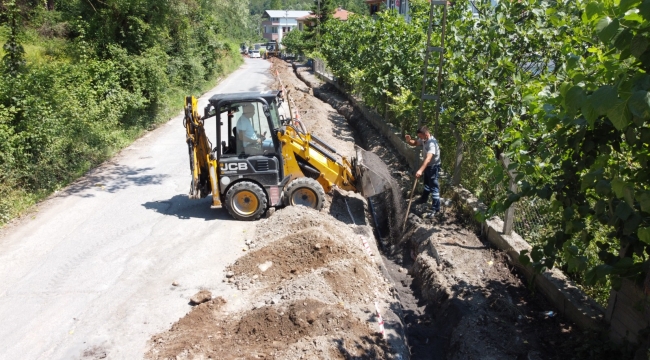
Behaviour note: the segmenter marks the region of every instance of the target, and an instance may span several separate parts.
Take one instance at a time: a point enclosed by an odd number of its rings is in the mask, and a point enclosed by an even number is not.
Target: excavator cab
[[[239,220],[256,220],[270,207],[300,205],[321,209],[324,203],[324,194],[334,186],[350,191],[357,191],[357,184],[366,197],[385,190],[387,181],[363,165],[363,150],[358,149],[356,158],[350,162],[321,140],[306,131],[298,120],[281,116],[279,110],[282,105],[282,94],[278,91],[262,92],[251,92],[213,95],[209,100],[202,117],[196,112],[197,100],[187,96],[184,122],[190,158],[190,167],[193,175],[189,198],[201,198],[212,195],[212,208],[225,207],[232,216]],[[205,132],[204,121],[212,118],[219,119],[216,123],[216,146],[213,148]]]

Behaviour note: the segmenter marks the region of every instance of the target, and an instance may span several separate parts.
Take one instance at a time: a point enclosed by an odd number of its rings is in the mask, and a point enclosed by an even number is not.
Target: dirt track
[[[214,274],[238,289],[246,300],[238,307],[220,298],[197,306],[168,331],[153,337],[146,357],[151,359],[238,358],[320,359],[325,358],[407,358],[409,353],[400,347],[402,339],[392,337],[388,343],[378,335],[374,304],[377,300],[383,312],[391,307],[405,319],[410,358],[417,359],[570,359],[577,336],[573,326],[559,316],[544,315],[551,309],[541,296],[531,293],[517,274],[513,274],[504,255],[488,247],[455,209],[449,209],[444,217],[432,223],[425,223],[413,214],[407,235],[402,238],[385,239],[387,272],[383,272],[374,246],[375,260],[365,252],[362,242],[363,237],[373,243],[374,234],[366,200],[358,195],[338,192],[328,195],[326,207],[320,213],[309,209],[288,207],[257,223],[257,231],[249,239],[249,250],[223,274]],[[363,120],[341,95],[304,73],[310,83],[317,87],[313,90],[298,79],[286,63],[274,59],[274,66],[300,110],[301,118],[309,130],[345,155],[352,156],[355,142],[380,155],[389,166],[404,191],[413,183],[405,164]],[[315,97],[313,93],[333,105],[336,109]],[[401,305],[396,304],[395,295],[401,299]]]

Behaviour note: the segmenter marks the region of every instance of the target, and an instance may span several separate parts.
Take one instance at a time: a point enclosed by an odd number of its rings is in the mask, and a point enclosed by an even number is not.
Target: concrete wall
[[[614,340],[619,342],[625,339],[635,343],[645,341],[639,338],[639,332],[650,325],[650,304],[647,289],[643,289],[628,280],[624,280],[621,287],[618,291],[612,290],[609,301],[606,313],[606,319],[610,324],[610,337]]]

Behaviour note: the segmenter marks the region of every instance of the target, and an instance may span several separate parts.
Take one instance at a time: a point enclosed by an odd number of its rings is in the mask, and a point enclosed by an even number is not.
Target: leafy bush
[[[92,3],[72,0],[61,3],[58,11],[15,9],[12,16],[30,21],[24,23],[16,21],[7,23],[10,27],[0,32],[6,37],[5,60],[0,70],[10,75],[0,78],[0,224],[6,222],[34,202],[66,184],[109,157],[153,125],[166,120],[182,106],[183,96],[210,87],[225,72],[234,70],[242,61],[233,40],[226,39],[214,25],[216,20],[206,10],[214,8],[214,3],[173,1],[162,3],[154,1],[121,1]],[[46,57],[46,61],[24,61],[23,40],[28,51],[38,51],[40,56],[27,56],[27,59]],[[239,0],[222,4],[227,7],[241,6],[245,1]],[[237,8],[235,13],[248,18],[246,9]],[[53,29],[65,26],[66,32],[56,33]],[[44,51],[54,45],[56,50]]]
[[[632,0],[615,4],[611,1],[585,3],[576,16],[580,22],[575,35],[584,40],[579,47],[573,47],[568,37],[558,44],[561,54],[554,89],[550,89],[541,99],[544,105],[534,111],[541,122],[542,130],[534,135],[541,140],[534,150],[528,142],[512,143],[511,150],[520,154],[529,152],[532,156],[519,160],[521,172],[539,174],[523,184],[521,192],[513,196],[540,197],[551,201],[555,233],[533,249],[530,256],[535,267],[552,267],[559,257],[567,261],[569,270],[581,272],[587,285],[610,282],[616,289],[625,278],[642,283],[645,277],[650,251],[650,176],[648,168],[650,137],[650,78],[647,74],[650,69],[647,31],[650,26],[650,1]],[[557,14],[557,21],[564,21],[566,14]]]
[[[306,31],[292,31],[282,37],[282,44],[285,48],[285,53],[300,55],[304,55],[315,47],[313,43],[308,37]]]
[[[520,220],[539,222],[528,226],[526,234],[534,247],[532,253],[522,255],[522,261],[531,263],[538,270],[559,265],[602,303],[606,300],[610,284],[618,286],[623,278],[640,281],[645,275],[650,249],[650,211],[647,162],[649,157],[650,82],[646,74],[650,68],[647,28],[650,18],[650,0],[600,1],[577,2],[568,0],[546,1],[523,0],[515,2],[502,1],[496,6],[474,1],[474,13],[465,1],[450,6],[444,56],[441,123],[436,135],[441,143],[445,170],[451,171],[455,145],[454,126],[464,141],[462,183],[492,206],[489,215],[500,213],[515,202],[536,214],[519,212]],[[412,22],[408,25],[394,12],[381,12],[374,21],[366,17],[352,17],[346,22],[328,22],[320,51],[336,77],[405,132],[414,132],[420,105],[423,109],[425,124],[433,125],[436,105],[431,102],[419,104],[429,5],[426,1],[413,0]],[[498,160],[502,154],[510,157],[519,185],[518,193],[507,192],[507,174]],[[434,93],[438,59],[433,53],[426,91]],[[440,22],[434,21],[431,45],[440,44]],[[441,19],[440,11],[433,18]]]

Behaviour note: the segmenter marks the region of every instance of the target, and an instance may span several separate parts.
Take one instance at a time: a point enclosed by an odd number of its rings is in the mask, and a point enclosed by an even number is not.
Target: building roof
[[[332,16],[337,19],[344,21],[348,20],[349,15],[354,13],[343,9],[339,7]],[[310,13],[295,20],[302,21],[303,21],[314,18],[314,20],[317,16],[313,13],[309,12]]]
[[[317,17],[314,15],[316,14],[314,14],[310,12],[310,13],[306,15],[296,19],[296,20],[301,21],[303,21],[309,19]]]
[[[278,18],[299,18],[310,14],[310,11],[306,11],[284,10],[266,10],[265,13],[269,16],[267,17]]]
[[[333,15],[333,17],[340,20],[345,21],[347,20],[349,15],[353,13],[343,9],[339,7],[335,12]]]

